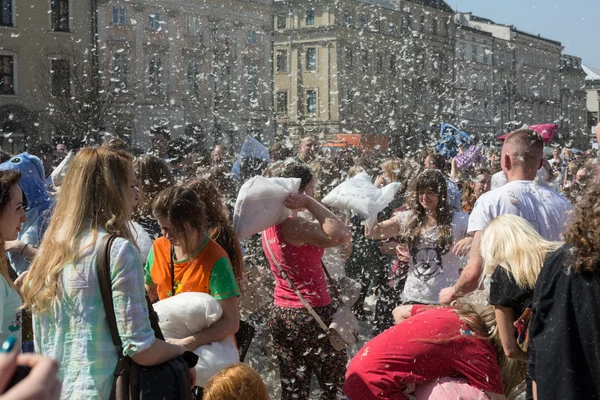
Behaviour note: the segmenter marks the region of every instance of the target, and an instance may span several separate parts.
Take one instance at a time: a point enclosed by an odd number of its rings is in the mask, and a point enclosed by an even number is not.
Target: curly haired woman
[[[529,326],[530,342],[529,373],[534,381],[534,397],[541,399],[587,399],[600,398],[600,329],[600,309],[598,305],[600,300],[600,204],[597,200],[600,196],[600,183],[589,184],[575,208],[575,220],[565,234],[566,244],[561,247],[548,257],[540,273],[534,290],[533,305],[533,316]]]
[[[468,219],[467,214],[454,211],[448,200],[445,176],[438,170],[430,169],[420,174],[412,184],[409,197],[410,211],[400,213],[387,220],[375,225],[369,233],[369,237],[375,239],[384,239],[397,236],[401,244],[398,249],[398,258],[409,264],[408,275],[403,294],[403,302],[413,304],[439,304],[439,291],[447,284],[452,285],[455,278],[459,276],[459,257],[452,252],[453,245],[465,237]]]

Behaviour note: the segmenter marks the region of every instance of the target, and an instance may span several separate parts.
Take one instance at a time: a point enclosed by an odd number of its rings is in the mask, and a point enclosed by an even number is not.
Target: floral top
[[[99,234],[95,245],[88,249],[77,262],[66,264],[58,281],[62,291],[48,312],[41,314],[33,314],[33,325],[36,350],[42,354],[56,359],[60,365],[59,377],[62,382],[62,390],[61,399],[108,399],[113,381],[113,375],[117,360],[117,353],[112,341],[100,292],[96,264],[98,247],[105,232]],[[118,237],[113,243],[110,257],[113,299],[117,325],[123,345],[123,355],[132,356],[149,348],[155,340],[153,331],[150,325],[145,297],[143,266],[138,250],[127,240]],[[81,241],[83,249],[91,242],[92,237],[90,232]]]

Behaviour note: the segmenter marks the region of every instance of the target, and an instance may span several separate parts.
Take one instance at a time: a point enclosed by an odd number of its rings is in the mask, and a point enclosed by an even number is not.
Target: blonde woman
[[[155,338],[149,321],[144,289],[142,262],[129,228],[129,223],[137,195],[131,155],[104,148],[83,148],[75,157],[65,177],[55,211],[41,245],[41,256],[35,259],[23,287],[26,306],[30,307],[33,315],[35,345],[37,352],[58,360],[63,387],[61,399],[108,399],[113,382],[113,375],[117,362],[117,351],[112,341],[101,297],[96,268],[97,252],[102,238],[109,233],[119,236],[112,246],[110,260],[114,308],[120,336],[123,343],[122,354],[133,358],[136,363],[146,366],[156,365],[177,357],[185,351],[183,347],[166,343]]]
[[[509,357],[524,362],[528,362],[528,354],[519,345],[517,339],[517,333],[514,323],[527,309],[531,309],[535,285],[547,255],[561,247],[562,243],[558,242],[549,242],[542,238],[526,220],[518,216],[510,214],[505,214],[494,219],[484,231],[481,240],[480,249],[484,262],[484,271],[486,275],[491,276],[490,287],[490,304],[494,305],[498,329],[505,354]],[[531,393],[530,381],[528,383],[528,392]]]

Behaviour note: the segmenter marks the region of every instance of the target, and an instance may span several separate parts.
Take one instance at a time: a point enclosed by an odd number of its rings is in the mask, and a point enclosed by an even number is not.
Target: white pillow
[[[233,225],[239,240],[242,240],[282,222],[290,215],[291,211],[283,205],[286,199],[291,193],[298,193],[300,185],[300,179],[296,178],[266,178],[262,176],[256,176],[244,184],[240,189],[234,210]]]
[[[181,339],[200,332],[220,319],[222,315],[222,309],[218,301],[208,294],[197,292],[186,292],[160,301],[154,304],[154,308],[159,317],[159,324],[165,338]],[[200,357],[195,368],[197,375],[197,385],[203,387],[207,384],[210,378],[224,367],[239,362],[239,353],[232,335],[219,342],[214,342],[197,347],[193,352]]]
[[[396,182],[387,185],[380,189],[375,186],[367,172],[363,172],[345,181],[333,189],[321,202],[328,206],[340,209],[353,211],[364,219],[369,230],[377,220],[377,215],[389,205],[394,198],[401,184]]]

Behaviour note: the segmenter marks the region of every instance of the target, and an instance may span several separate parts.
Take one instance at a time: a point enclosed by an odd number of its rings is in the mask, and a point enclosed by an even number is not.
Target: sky
[[[600,0],[450,0],[446,0],[449,5],[460,12],[472,12],[478,16],[490,19],[498,23],[509,25],[514,25],[517,29],[534,34],[541,34],[543,37],[562,42],[566,54],[581,57],[585,65],[600,68]]]

